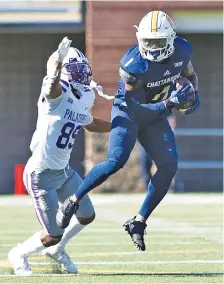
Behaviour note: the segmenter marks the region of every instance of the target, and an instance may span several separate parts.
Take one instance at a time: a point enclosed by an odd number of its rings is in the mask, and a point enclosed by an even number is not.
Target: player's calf
[[[45,233],[42,233],[41,237],[41,241],[44,246],[47,247],[53,246],[59,243],[62,237],[62,235],[55,236],[51,236]]]

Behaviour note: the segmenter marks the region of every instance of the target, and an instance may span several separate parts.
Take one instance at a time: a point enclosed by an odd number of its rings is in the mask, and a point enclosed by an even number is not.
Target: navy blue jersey
[[[148,60],[143,58],[140,53],[138,45],[135,45],[128,49],[123,57],[120,62],[120,74],[121,78],[118,84],[119,88],[115,97],[120,99],[125,100],[124,93],[126,92],[123,92],[125,83],[134,84],[140,79],[143,83],[143,87],[145,91],[144,102],[147,103],[155,103],[165,99],[169,97],[174,88],[173,82],[180,77],[181,72],[185,69],[192,56],[192,48],[189,42],[180,37],[176,37],[174,41],[174,45],[175,49],[173,54],[168,58],[161,62],[152,62]],[[142,97],[139,101],[143,102]]]

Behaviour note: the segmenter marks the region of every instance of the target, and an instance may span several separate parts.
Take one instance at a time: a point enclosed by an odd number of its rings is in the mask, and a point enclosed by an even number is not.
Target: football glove
[[[72,42],[72,40],[70,40],[66,37],[65,36],[59,45],[57,51],[58,57],[58,59],[60,62],[64,62],[63,61],[67,54],[69,50],[70,46]]]
[[[59,208],[57,213],[56,216],[56,222],[58,227],[62,229],[64,229],[68,226],[70,221],[72,217],[77,211],[79,208],[79,204],[74,202],[68,197],[64,202],[60,208]]]
[[[166,100],[166,107],[169,112],[172,113],[172,111],[174,108],[178,108],[179,106],[184,104],[188,102],[188,100],[185,96],[185,95],[191,88],[191,86],[186,83],[185,83],[177,90],[172,92],[170,97]]]
[[[195,103],[184,112],[185,115],[188,115],[193,113],[200,107],[200,103],[199,92],[197,89],[195,92]]]
[[[59,73],[60,68],[58,68],[57,63],[57,61],[62,62],[67,54],[70,47],[72,41],[65,37],[61,42],[59,45],[57,50],[51,54],[51,55],[48,60],[47,65],[47,78],[53,82],[54,82]],[[51,83],[50,81],[49,84]]]

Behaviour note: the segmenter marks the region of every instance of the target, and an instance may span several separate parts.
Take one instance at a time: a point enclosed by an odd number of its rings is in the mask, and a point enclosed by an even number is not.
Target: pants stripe
[[[35,175],[34,171],[31,175],[31,176],[27,174],[26,173],[26,177],[28,181],[27,186],[28,186],[29,192],[32,197],[36,214],[39,221],[42,226],[47,233],[50,234],[49,228],[45,219],[43,211],[41,208],[40,202],[37,190],[35,187]]]

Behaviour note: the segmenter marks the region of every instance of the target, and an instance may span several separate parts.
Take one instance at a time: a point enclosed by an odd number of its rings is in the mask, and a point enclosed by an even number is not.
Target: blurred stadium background
[[[173,19],[177,26],[177,33],[191,42],[194,52],[193,62],[199,77],[201,96],[201,109],[191,116],[185,117],[180,115],[176,116],[177,123],[176,134],[180,160],[178,172],[176,178],[176,191],[222,191],[223,185],[222,159],[223,155],[223,44],[222,1],[94,1],[90,2],[76,1],[21,1],[4,1],[0,0],[0,90],[1,94],[0,119],[1,138],[0,143],[0,193],[5,194],[14,193],[14,168],[16,164],[25,164],[30,155],[29,146],[31,136],[34,130],[37,114],[36,105],[48,57],[57,47],[61,39],[65,36],[71,37],[74,46],[85,52],[92,65],[95,80],[104,87],[106,93],[113,95],[116,90],[116,84],[118,77],[119,61],[126,49],[136,42],[134,24],[138,24],[141,18],[149,11],[155,9],[161,9],[168,13]],[[89,170],[95,163],[103,159],[106,153],[108,136],[88,133],[83,131],[76,142],[77,147],[72,156],[71,163],[83,175],[85,170]],[[136,148],[125,168],[96,190],[105,192],[120,191],[143,191],[144,187],[140,177],[138,154]],[[98,97],[93,113],[105,118],[110,118],[110,103]]]

